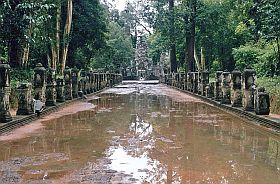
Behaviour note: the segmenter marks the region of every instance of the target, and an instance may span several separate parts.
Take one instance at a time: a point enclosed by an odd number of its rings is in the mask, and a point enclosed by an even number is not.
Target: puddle
[[[64,109],[22,128],[16,130],[8,135],[0,137],[0,183],[152,183],[232,183],[237,184],[250,183],[258,184],[268,183],[275,184],[280,182],[280,138],[263,130],[258,127],[254,127],[238,117],[225,113],[194,98],[161,85],[127,84],[103,92],[98,96],[93,96],[89,101],[71,105]]]

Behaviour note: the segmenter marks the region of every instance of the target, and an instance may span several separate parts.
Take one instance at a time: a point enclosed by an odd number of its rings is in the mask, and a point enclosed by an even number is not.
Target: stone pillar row
[[[200,95],[204,96],[211,99],[219,102],[222,104],[227,104],[233,107],[242,107],[246,111],[255,111],[259,115],[268,115],[270,111],[270,105],[269,96],[266,92],[264,88],[256,88],[256,71],[251,68],[246,68],[243,73],[237,70],[231,72],[219,70],[215,72],[215,81],[211,82],[209,80],[209,71],[195,72],[189,72],[185,74],[181,73],[177,73],[167,74],[164,75],[164,82],[169,85]]]
[[[34,69],[34,78],[33,85],[30,83],[20,83],[17,88],[18,98],[18,104],[17,115],[28,115],[33,113],[33,99],[40,100],[47,106],[56,106],[59,101],[59,103],[79,97],[79,93],[86,94],[90,94],[97,91],[104,89],[106,87],[111,87],[116,84],[122,82],[122,77],[120,74],[110,73],[97,73],[92,71],[80,70],[76,68],[71,69],[68,67],[65,68],[64,73],[62,77],[57,77],[54,69],[50,68],[46,69],[39,62]],[[9,100],[11,91],[10,80],[10,66],[4,63],[0,63],[0,123],[6,123],[12,121],[12,118],[10,112],[10,104]]]

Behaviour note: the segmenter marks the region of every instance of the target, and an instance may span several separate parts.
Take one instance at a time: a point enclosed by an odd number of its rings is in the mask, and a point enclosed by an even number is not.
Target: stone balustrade
[[[164,76],[164,83],[178,88],[184,90],[197,94],[216,101],[222,104],[227,104],[233,107],[242,107],[246,111],[254,111],[258,115],[268,115],[270,111],[270,102],[269,95],[264,88],[256,88],[256,71],[251,68],[246,68],[242,74],[239,70],[234,70],[231,72],[219,70],[215,72],[215,81],[210,83],[209,78],[209,71],[195,72],[189,72],[185,74],[178,73],[166,74]]]
[[[10,112],[10,100],[9,102],[11,90],[10,81],[10,66],[2,61],[1,60],[0,69],[0,123],[6,123],[12,121],[12,118]]]
[[[30,83],[22,83],[17,87],[18,99],[18,108],[16,114],[19,115],[28,115],[33,113],[33,109],[32,104],[33,104],[32,91],[32,84]]]
[[[111,87],[121,82],[122,80],[122,75],[113,73],[101,73],[95,72],[91,70],[80,70],[76,68],[72,69],[68,67],[65,68],[62,79],[61,77],[57,78],[55,70],[49,68],[47,69],[42,66],[39,62],[34,69],[34,74],[33,85],[30,83],[20,83],[16,90],[18,94],[18,104],[17,115],[28,115],[34,113],[33,99],[40,100],[47,106],[55,106],[60,103],[80,97],[78,94],[90,94],[96,92],[105,88],[106,87]],[[10,111],[10,95],[11,91],[10,80],[10,66],[2,62],[0,64],[0,123],[7,123],[13,120]]]

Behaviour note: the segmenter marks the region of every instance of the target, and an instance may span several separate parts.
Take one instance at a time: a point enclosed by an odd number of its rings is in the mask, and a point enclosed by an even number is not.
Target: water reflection
[[[279,183],[280,179],[280,141],[279,137],[252,126],[237,117],[225,113],[208,105],[190,100],[179,101],[160,94],[152,94],[149,90],[159,91],[164,87],[151,87],[142,85],[138,90],[132,90],[132,94],[104,93],[90,102],[98,106],[94,110],[90,110],[68,115],[54,120],[44,122],[44,129],[20,140],[0,142],[0,183],[11,181],[18,183],[33,181],[41,181],[47,174],[47,179],[53,181],[64,178],[62,183],[88,181],[94,183],[100,175],[100,170],[109,169],[114,170],[118,173],[125,173],[121,177],[135,178],[127,183],[147,183]],[[113,171],[104,174],[111,174],[107,178],[105,183],[111,179]],[[96,173],[93,177],[88,173]],[[110,161],[101,161],[106,158]],[[101,162],[102,167],[97,164]]]

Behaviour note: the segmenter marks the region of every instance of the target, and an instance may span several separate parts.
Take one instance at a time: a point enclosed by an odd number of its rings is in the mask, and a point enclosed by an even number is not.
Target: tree
[[[54,4],[49,1],[29,0],[31,1],[22,0],[12,1],[9,0],[1,2],[1,9],[0,13],[1,19],[0,23],[1,27],[1,35],[4,37],[1,37],[3,47],[6,47],[8,51],[7,57],[10,65],[17,68],[28,65],[30,51],[30,47],[34,44],[34,32],[44,21],[48,21],[51,15],[49,14],[50,10],[54,8]]]
[[[108,27],[109,32],[108,34],[106,47],[103,48],[98,51],[94,56],[91,61],[90,66],[94,68],[104,68],[116,71],[122,67],[128,66],[132,60],[134,55],[134,49],[133,49],[130,36],[125,33],[125,28],[120,26],[118,23],[114,22],[109,22]]]
[[[101,5],[98,0],[86,0],[80,1],[76,0],[78,1],[74,1],[75,6],[73,8],[73,21],[70,44],[69,43],[68,65],[72,67],[76,66],[81,68],[89,65],[91,61],[95,54],[99,52],[98,50],[104,48],[106,45],[106,34],[108,30],[107,25],[108,27],[108,20],[105,20],[110,12],[106,12],[106,8]]]
[[[264,34],[264,38],[269,41],[274,41],[276,45],[275,50],[274,48],[277,57],[277,61],[276,68],[277,75],[280,75],[280,27],[280,10],[279,12],[280,6],[280,2],[276,0],[263,0],[260,9],[262,17],[261,18],[262,27],[262,31]]]
[[[177,68],[176,53],[176,46],[174,41],[175,35],[174,36],[175,31],[174,22],[174,0],[168,0],[169,6],[168,4],[169,10],[169,21],[170,25],[169,30],[170,48],[170,58],[171,68],[171,72],[177,72]]]

